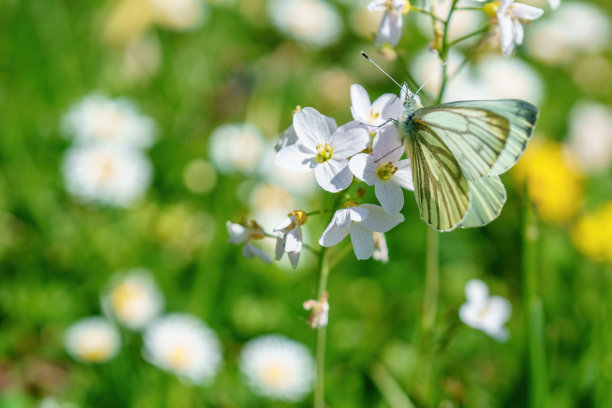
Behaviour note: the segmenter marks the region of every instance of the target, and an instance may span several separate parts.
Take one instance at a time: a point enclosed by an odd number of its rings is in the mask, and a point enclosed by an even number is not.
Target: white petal
[[[356,123],[351,122],[337,129],[330,138],[329,143],[333,150],[333,158],[347,158],[366,149],[370,141],[370,136],[367,130]]]
[[[371,108],[372,112],[380,114],[379,115],[375,123],[369,123],[372,125],[380,125],[387,121],[390,117],[383,117],[386,108],[390,105],[392,105],[396,102],[398,102],[400,107],[400,114],[402,107],[398,97],[395,94],[387,93],[382,95],[373,102]]]
[[[302,232],[301,227],[297,226],[289,232],[286,237],[284,250],[288,253],[293,252],[297,252],[301,251],[302,247]]]
[[[513,19],[514,29],[514,43],[520,46],[523,42],[524,36],[524,31],[523,27],[521,23],[518,19]]]
[[[277,237],[275,249],[275,259],[278,260],[282,259],[282,257],[285,251],[284,249],[285,247],[285,238],[283,237]]]
[[[378,166],[388,162],[394,163],[400,159],[404,152],[403,146],[398,136],[397,129],[395,126],[390,126],[381,129],[373,140],[373,154],[374,160]]]
[[[491,296],[489,300],[490,315],[494,316],[499,325],[502,325],[506,323],[510,317],[512,313],[512,307],[510,303],[506,298],[499,296]]]
[[[352,84],[350,88],[351,108],[351,112],[354,119],[364,123],[368,123],[370,112],[370,100],[366,90],[361,85],[357,84]]]
[[[329,139],[330,133],[326,118],[314,108],[306,107],[295,113],[293,117],[293,125],[296,133],[299,139],[309,151],[316,151],[316,146],[323,143]]]
[[[487,300],[489,295],[489,291],[487,285],[483,281],[476,279],[472,279],[466,283],[465,288],[465,294],[467,299],[469,303],[480,305],[484,304]]]
[[[510,7],[514,2],[514,0],[501,0],[500,5],[498,11],[498,13],[503,13],[505,14]]]
[[[235,244],[240,244],[246,241],[248,237],[248,232],[246,228],[242,225],[234,223],[227,221],[226,226],[229,236],[228,243]]]
[[[507,340],[509,336],[509,334],[506,328],[502,327],[492,331],[484,331],[490,336],[496,340],[500,342],[503,342]]]
[[[459,316],[461,321],[467,325],[474,328],[479,329],[481,328],[480,323],[480,315],[479,317],[480,308],[475,306],[469,302],[462,305],[459,310]]]
[[[386,122],[389,119],[393,119],[398,120],[403,110],[403,103],[400,98],[396,96],[396,99],[387,104],[382,110],[382,116]]]
[[[332,220],[320,237],[319,242],[320,245],[326,247],[330,247],[335,245],[342,241],[349,233],[349,227],[342,227],[338,225]]]
[[[402,160],[397,163],[398,170],[396,172],[392,177],[391,180],[395,182],[405,189],[413,191],[414,189],[413,183],[413,179],[410,160],[406,159],[407,160]]]
[[[373,231],[382,232],[386,232],[388,231],[404,220],[403,215],[399,213],[391,215],[387,213],[384,209],[379,206],[371,204],[364,204],[359,207],[369,210],[368,217],[361,223],[367,228]]]
[[[393,46],[397,45],[401,36],[402,26],[402,14],[397,12],[386,12],[381,23],[376,40],[377,45],[383,44],[387,42]]]
[[[315,154],[300,143],[297,143],[286,147],[277,152],[275,156],[275,164],[279,167],[297,173],[305,173],[313,171],[316,165]]]
[[[337,226],[342,227],[347,227],[350,225],[351,219],[351,213],[350,209],[346,208],[348,209],[341,209],[336,211],[330,223],[335,223]]]
[[[511,8],[511,13],[516,17],[520,19],[525,20],[532,21],[542,16],[544,12],[542,9],[528,5],[520,3],[514,3]]]
[[[332,117],[325,116],[325,118],[329,131],[329,133],[330,135],[334,133],[338,127],[336,122],[335,119],[331,118]]]
[[[287,253],[289,259],[291,264],[294,269],[297,268],[298,263],[301,252],[302,251],[296,251],[298,252],[293,252]]]
[[[382,206],[382,207],[387,213],[392,214],[398,213],[403,208],[404,202],[404,198],[402,190],[400,186],[391,180],[385,181],[377,180],[375,186],[375,194]]]
[[[557,9],[560,6],[561,0],[548,0],[548,2],[549,6],[553,9]]]
[[[242,248],[242,255],[246,258],[258,257],[266,263],[270,263],[273,261],[268,254],[263,250],[247,242]]]
[[[514,26],[512,21],[510,17],[505,15],[498,15],[498,21],[500,29],[500,36],[501,46],[502,52],[506,55],[510,55],[514,49]]]
[[[357,223],[362,222],[367,219],[367,218],[369,214],[369,210],[360,206],[353,206],[355,207],[350,207],[347,209],[350,215],[350,220]]]
[[[294,222],[295,218],[296,217],[292,216],[286,218],[278,225],[272,230],[277,233],[281,233],[281,235],[284,235],[285,230]]]
[[[385,4],[387,0],[374,0],[369,3],[367,7],[368,11],[383,11],[387,9]]]
[[[335,159],[333,158],[325,162],[317,165],[315,169],[315,176],[318,183],[324,190],[334,193],[341,191],[349,187],[353,179],[353,176],[348,166],[348,161],[345,159]]]
[[[369,230],[363,226],[359,223],[353,223],[350,227],[350,231],[351,239],[355,255],[357,259],[362,260],[370,258],[372,256],[374,248],[373,232]]]
[[[352,173],[359,179],[363,181],[370,186],[373,185],[376,180],[376,168],[372,156],[368,154],[364,153],[359,153],[353,156],[349,162],[349,167]]]

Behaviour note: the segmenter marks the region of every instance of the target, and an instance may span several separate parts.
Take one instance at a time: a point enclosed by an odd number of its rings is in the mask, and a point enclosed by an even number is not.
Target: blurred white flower
[[[317,182],[325,191],[336,192],[346,189],[351,183],[353,178],[348,166],[347,158],[359,152],[368,146],[370,139],[368,132],[357,123],[353,122],[342,126],[332,133],[329,128],[325,117],[313,108],[305,108],[295,114],[293,118],[293,123],[299,142],[282,149],[276,154],[275,162],[277,166],[295,172],[307,173],[314,170]]]
[[[110,146],[95,145],[91,147],[80,146],[72,147],[67,151],[62,164],[62,170],[66,184],[67,191],[84,202],[93,202],[113,206],[128,207],[145,194],[151,182],[152,174],[152,167],[147,157],[138,151]]]
[[[342,241],[346,236],[350,234],[353,247],[357,259],[368,259],[373,255],[374,247],[374,243],[373,232],[387,232],[398,224],[404,220],[403,214],[397,213],[392,215],[387,213],[383,208],[372,204],[367,204],[357,205],[357,203],[351,202],[346,204],[346,208],[336,211],[330,223],[322,234],[319,240],[319,244],[325,247],[330,247],[335,245]]]
[[[499,341],[505,341],[508,336],[508,331],[504,326],[510,317],[511,313],[511,306],[508,300],[499,296],[489,296],[489,290],[485,283],[480,280],[474,279],[466,282],[465,291],[467,302],[463,304],[459,310],[459,316],[462,321],[470,327],[481,330],[493,338]]]
[[[164,300],[151,274],[147,269],[141,267],[132,269],[125,274],[114,276],[111,280],[111,285],[105,292],[102,297],[102,306],[104,310],[112,315],[123,325],[133,330],[139,330],[143,328],[156,317],[163,310]]]
[[[266,397],[293,402],[299,400],[312,390],[315,376],[315,364],[310,352],[305,346],[280,335],[268,335],[251,340],[244,347],[240,356],[240,368],[255,393]]]
[[[135,104],[127,98],[117,98],[113,99],[100,94],[90,94],[71,107],[63,118],[61,124],[63,131],[77,143],[84,145],[98,144],[113,145],[129,148],[149,148],[154,141],[155,125],[152,119],[141,115]]]
[[[267,263],[271,263],[272,259],[265,251],[251,243],[252,240],[257,240],[265,238],[265,233],[259,224],[253,220],[249,225],[245,225],[234,223],[227,221],[226,226],[229,236],[228,243],[238,245],[243,244],[242,251],[242,255],[247,258],[257,257]]]
[[[215,129],[210,136],[210,158],[219,171],[223,173],[231,173],[239,171],[246,174],[253,173],[257,168],[261,158],[265,146],[263,137],[260,132],[255,126],[247,124],[223,124]]]
[[[451,42],[474,32],[477,27],[481,27],[485,20],[483,13],[476,13],[471,10],[466,10],[456,9],[453,13],[452,19],[450,20],[448,30],[448,41]],[[421,13],[414,13],[416,21],[416,25],[420,30],[424,36],[431,39],[433,34],[432,25],[432,20],[429,15]],[[446,20],[453,0],[434,0],[429,2],[431,5],[431,11],[442,20]],[[463,40],[456,45],[463,48],[474,44],[478,37]]]
[[[341,34],[343,26],[341,18],[337,11],[327,1],[317,0],[271,0],[268,4],[268,15],[277,29],[286,35],[315,48],[320,48],[328,46],[337,42]]]
[[[105,318],[101,317],[89,317],[78,321],[71,325],[67,330],[64,337],[64,341],[67,352],[75,359],[82,362],[95,363],[100,363],[108,360],[114,357],[118,352],[121,342],[119,334],[115,327]]]
[[[307,218],[305,211],[297,210],[289,213],[287,218],[273,230],[277,237],[276,244],[276,260],[280,260],[285,252],[286,253],[294,270],[297,266],[302,248],[302,230],[301,226],[306,222]]]
[[[548,0],[548,2],[549,6],[553,9],[557,9],[560,5],[561,4],[561,0]]]
[[[451,79],[447,84],[444,96],[444,101],[471,99],[474,87],[473,82],[470,78],[469,65],[457,72],[457,70],[461,67],[464,56],[452,47],[447,57],[447,70],[448,74]],[[432,73],[441,70],[442,62],[437,53],[432,51],[427,48],[418,53],[412,60],[412,71],[417,82],[422,84],[428,81],[423,89],[431,95],[437,96],[440,90],[441,82],[441,75],[432,75]]]
[[[207,9],[204,0],[149,0],[153,8],[153,13],[156,21],[160,24],[175,30],[187,30],[199,27],[205,19]]]
[[[151,77],[158,71],[161,60],[161,47],[158,38],[150,33],[136,37],[126,45],[123,54],[123,59],[121,68],[122,72],[129,81],[139,82],[144,81]]]
[[[402,187],[409,190],[414,190],[410,160],[399,160],[404,152],[403,144],[398,137],[396,126],[384,127],[374,139],[372,154],[359,153],[352,157],[348,165],[355,176],[370,186],[374,185],[376,196],[385,211],[391,214],[397,213],[403,208],[404,198]]]
[[[518,58],[490,55],[479,61],[476,70],[475,81],[479,81],[481,85],[478,92],[469,99],[501,99],[512,98],[523,99],[536,105],[541,102],[543,94],[543,82],[535,69],[531,67],[528,63]]]
[[[354,119],[359,122],[368,126],[370,131],[377,131],[379,126],[383,125],[391,119],[397,120],[402,112],[403,105],[400,99],[396,95],[389,93],[384,94],[379,97],[372,103],[366,90],[360,84],[354,84],[350,86],[351,104],[351,113]]]
[[[170,314],[157,319],[149,325],[143,336],[144,347],[143,354],[145,359],[162,370],[175,374],[185,382],[197,385],[205,385],[211,382],[218,371],[222,360],[221,348],[217,335],[200,320],[193,316],[185,314]]]
[[[313,329],[321,328],[326,327],[328,323],[329,313],[328,293],[324,292],[322,297],[318,300],[311,299],[304,302],[303,306],[305,310],[312,310],[312,311],[308,319],[308,322]]]
[[[388,263],[389,258],[388,248],[385,235],[386,234],[378,232],[373,233],[374,244],[373,259],[381,262],[384,264]]]
[[[369,11],[385,11],[384,15],[379,27],[376,39],[376,44],[380,45],[388,43],[394,46],[398,43],[402,33],[403,19],[403,15],[408,13],[410,9],[410,3],[406,0],[372,0],[367,7]]]
[[[39,401],[38,408],[78,408],[78,405],[75,404],[70,402],[60,402],[54,398],[52,397],[46,397]]]
[[[569,146],[580,167],[584,170],[590,172],[599,172],[608,169],[612,163],[612,108],[601,104],[590,102],[581,102],[571,109],[569,123]]]

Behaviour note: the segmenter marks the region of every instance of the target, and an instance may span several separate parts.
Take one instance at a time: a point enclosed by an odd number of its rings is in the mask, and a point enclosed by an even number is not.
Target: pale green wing
[[[506,200],[506,191],[500,177],[495,175],[482,177],[480,180],[468,181],[468,185],[470,194],[470,201],[467,214],[458,226],[462,228],[480,227],[489,223],[498,217]]]
[[[454,229],[462,220],[467,212],[469,204],[469,192],[467,182],[459,165],[453,154],[438,135],[425,125],[414,123],[406,141],[408,154],[411,160],[415,195],[422,219],[438,231],[446,231]]]
[[[443,111],[461,109],[471,109],[482,112],[488,112],[488,115],[495,114],[505,118],[509,124],[509,131],[505,137],[505,144],[490,170],[485,174],[494,175],[498,175],[504,173],[516,163],[524,151],[531,136],[538,117],[538,109],[530,103],[521,100],[511,99],[506,99],[502,100],[476,101],[467,101],[453,102],[437,106],[429,109],[442,109]],[[499,137],[498,127],[494,126],[488,128],[492,133],[491,137],[498,139]],[[440,133],[433,127],[448,145],[450,149],[454,152],[453,146],[446,140],[445,135]],[[487,127],[486,123],[481,123],[480,128]],[[493,139],[489,138],[488,145],[493,146],[491,142]],[[458,158],[459,163],[464,167],[462,160]],[[466,173],[466,178],[471,179],[467,172]]]

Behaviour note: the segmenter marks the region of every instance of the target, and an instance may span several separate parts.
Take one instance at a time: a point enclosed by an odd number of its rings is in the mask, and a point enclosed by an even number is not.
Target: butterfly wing
[[[457,160],[467,180],[476,180],[488,174],[500,174],[508,170],[518,159],[522,154],[532,133],[538,114],[537,108],[529,103],[519,100],[506,100],[478,101],[458,101],[420,109],[415,112],[413,121],[423,123],[433,130],[446,144]]]
[[[446,231],[454,229],[462,220],[467,213],[470,199],[467,181],[457,160],[442,139],[431,128],[415,121],[408,131],[406,141],[408,154],[411,160],[415,195],[422,219],[438,231]]]
[[[473,181],[468,181],[470,197],[469,207],[466,215],[459,225],[459,227],[464,228],[480,227],[489,223],[498,217],[506,200],[506,191],[500,177],[495,175],[489,175]]]

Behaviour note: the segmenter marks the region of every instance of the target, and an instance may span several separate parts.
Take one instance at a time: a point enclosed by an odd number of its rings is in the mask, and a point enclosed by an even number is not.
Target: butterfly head
[[[420,99],[418,95],[410,91],[406,83],[403,83],[401,88],[400,95],[400,99],[402,100],[404,109],[403,110],[403,117],[409,116],[415,111],[421,108],[422,104]]]

